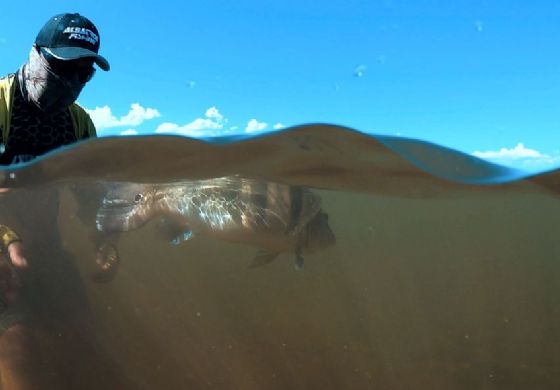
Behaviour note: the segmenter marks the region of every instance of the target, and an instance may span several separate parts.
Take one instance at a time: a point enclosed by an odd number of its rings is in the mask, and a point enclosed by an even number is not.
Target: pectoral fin
[[[183,224],[178,224],[165,218],[158,219],[156,230],[156,236],[160,239],[176,244],[186,240],[185,235],[187,233],[190,231],[187,225]]]
[[[192,231],[188,230],[186,230],[181,234],[174,238],[171,242],[173,245],[177,245],[190,239],[193,235]]]
[[[263,251],[259,251],[249,266],[249,268],[254,268],[266,265],[273,261],[274,259],[278,257],[280,253],[276,252]]]

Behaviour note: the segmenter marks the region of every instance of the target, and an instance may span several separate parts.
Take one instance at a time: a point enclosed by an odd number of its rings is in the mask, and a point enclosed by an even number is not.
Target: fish
[[[230,242],[256,247],[258,251],[249,267],[253,268],[268,264],[282,253],[293,253],[295,257],[295,268],[303,268],[305,254],[310,254],[334,245],[337,239],[329,224],[328,215],[322,208],[321,197],[307,187],[290,185],[264,180],[233,176],[201,180],[187,180],[170,183],[140,183],[120,182],[110,183],[96,216],[96,229],[106,232],[126,232],[138,229],[151,221],[158,221],[165,235],[169,237],[176,235],[171,241],[178,244],[203,235]]]

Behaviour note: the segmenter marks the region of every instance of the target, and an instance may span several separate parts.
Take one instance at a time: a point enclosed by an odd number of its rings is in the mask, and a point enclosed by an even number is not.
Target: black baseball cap
[[[98,31],[94,24],[87,18],[77,13],[65,13],[53,17],[45,24],[36,37],[35,44],[56,58],[62,60],[73,60],[81,58],[93,58],[96,64],[105,71],[109,70],[110,66],[107,60],[98,54],[100,44],[100,40]]]

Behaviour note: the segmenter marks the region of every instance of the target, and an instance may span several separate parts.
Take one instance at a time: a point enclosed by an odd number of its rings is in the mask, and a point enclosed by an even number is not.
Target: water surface
[[[15,189],[4,197],[3,214],[27,237],[32,237],[43,248],[33,250],[37,282],[28,286],[38,314],[38,335],[44,356],[49,356],[51,376],[68,386],[78,383],[89,388],[150,389],[158,388],[305,389],[311,388],[470,389],[558,388],[560,384],[560,246],[556,236],[560,228],[556,172],[530,176],[424,142],[366,136],[343,128],[315,125],[245,141],[218,140],[212,143],[171,137],[112,138],[89,141],[4,174],[5,184]],[[292,254],[284,254],[267,266],[249,269],[257,249],[201,236],[177,246],[158,238],[156,223],[121,236],[117,243],[122,261],[113,279],[103,284],[92,280],[94,214],[106,181],[160,182],[218,177],[238,173],[292,185],[308,185],[321,196],[338,244],[306,258],[304,270],[294,270]],[[60,192],[59,231],[52,223],[52,205],[56,203],[55,192]]]

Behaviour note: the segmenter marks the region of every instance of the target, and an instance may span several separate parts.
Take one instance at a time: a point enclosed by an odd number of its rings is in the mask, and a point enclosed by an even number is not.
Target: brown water
[[[37,272],[34,301],[41,319],[37,324],[38,339],[51,379],[61,388],[167,389],[373,389],[560,389],[560,243],[556,236],[560,228],[559,198],[525,181],[508,186],[463,188],[442,181],[435,191],[429,182],[417,190],[434,190],[434,197],[396,196],[394,190],[411,184],[401,176],[387,194],[346,191],[319,191],[337,241],[336,246],[306,257],[305,270],[295,271],[292,255],[285,254],[266,267],[248,269],[257,249],[199,237],[176,247],[156,238],[154,225],[121,235],[118,245],[122,262],[113,280],[104,284],[91,279],[93,266],[92,225],[76,217],[78,206],[67,187],[61,184],[60,239],[69,256],[61,256],[59,247],[49,247],[53,227],[31,224],[20,229],[43,233],[43,250],[34,252]],[[13,210],[37,197],[47,203],[36,208],[48,211],[49,192],[35,188],[17,196]],[[365,185],[354,181],[348,187]]]

